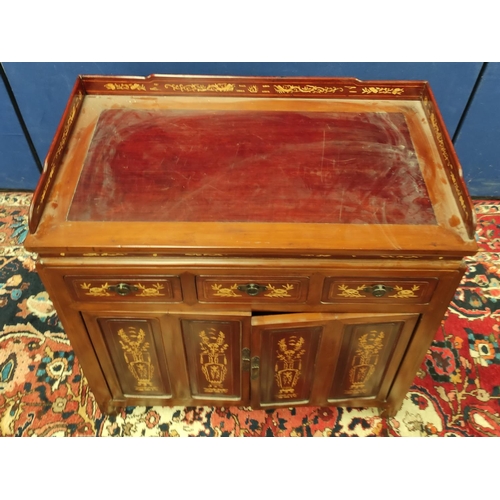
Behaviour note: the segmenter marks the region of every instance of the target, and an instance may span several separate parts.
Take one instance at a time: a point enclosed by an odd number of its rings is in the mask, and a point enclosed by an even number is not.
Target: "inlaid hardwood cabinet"
[[[79,77],[48,156],[45,169],[33,199],[26,247],[39,254],[38,270],[59,315],[99,406],[107,413],[132,405],[232,405],[268,408],[299,405],[377,407],[386,415],[394,414],[401,405],[465,270],[463,258],[476,252],[474,216],[459,164],[427,82],[364,82],[353,79],[154,76],[146,77]]]

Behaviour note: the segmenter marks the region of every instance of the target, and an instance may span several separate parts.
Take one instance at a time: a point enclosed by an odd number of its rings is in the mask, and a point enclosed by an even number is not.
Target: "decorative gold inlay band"
[[[453,171],[453,165],[450,159],[445,143],[443,135],[441,131],[438,123],[435,114],[431,112],[430,115],[430,119],[432,127],[434,130],[438,144],[442,157],[448,168],[448,172],[451,179],[453,185],[456,191],[459,202],[463,209],[465,214],[468,214],[467,205],[464,196],[460,187],[457,179]]]
[[[145,85],[143,84],[135,83],[131,84],[125,83],[108,83],[104,85],[104,87],[109,90],[123,90],[127,91],[131,90],[136,91],[145,91],[147,90]]]
[[[228,298],[243,297],[247,297],[239,292],[238,285],[239,284],[235,284],[229,287],[223,287],[222,284],[212,284],[211,287],[214,292],[212,296]],[[272,298],[282,298],[293,297],[288,291],[294,290],[295,286],[292,284],[282,284],[280,289],[270,284],[266,285],[266,286],[266,292],[261,296]]]
[[[230,83],[215,83],[211,84],[164,84],[165,89],[183,92],[233,92],[235,89],[235,85]]]
[[[363,88],[362,89],[362,94],[368,94],[389,95],[400,95],[404,93],[404,88],[396,87],[365,87]]]
[[[75,95],[73,103],[60,138],[58,147],[52,158],[49,168],[48,178],[46,182],[40,197],[40,202],[36,209],[38,214],[42,208],[44,201],[52,184],[52,180],[56,172],[56,168],[57,164],[60,159],[68,137],[70,129],[76,117],[79,108],[83,100],[83,93],[81,91]]]
[[[341,293],[337,293],[337,296],[347,298],[371,298],[371,296],[362,292],[366,292],[367,286],[364,284],[355,288],[349,288],[349,286],[345,284],[338,285],[338,289]],[[394,288],[395,293],[391,295],[386,295],[385,298],[393,298],[400,299],[417,298],[420,296],[414,293],[421,289],[419,285],[414,285],[408,289],[396,285]]]
[[[165,83],[157,81],[156,82],[134,83],[107,82],[102,86],[109,91],[126,91],[141,92],[150,91],[159,92],[164,89],[171,92],[188,93],[194,94],[207,92],[245,94],[267,94],[274,93],[280,95],[302,94],[307,95],[320,95],[341,94],[345,96],[350,95],[387,95],[398,96],[404,94],[405,89],[401,87],[379,87],[375,86],[367,87],[359,87],[355,85],[348,85],[340,86],[291,83],[264,84],[219,82],[209,83]]]
[[[156,283],[151,286],[147,286],[140,283],[135,283],[133,284],[138,290],[138,292],[133,292],[135,297],[154,297],[165,296],[165,294],[160,292],[166,287],[160,283]],[[116,296],[116,294],[109,290],[110,285],[107,282],[99,286],[94,286],[90,283],[84,283],[80,284],[81,289],[86,291],[86,295],[95,297],[99,297]]]
[[[343,92],[344,89],[341,87],[317,86],[313,85],[274,85],[275,91],[280,94],[300,93],[311,94],[333,94],[337,92]]]

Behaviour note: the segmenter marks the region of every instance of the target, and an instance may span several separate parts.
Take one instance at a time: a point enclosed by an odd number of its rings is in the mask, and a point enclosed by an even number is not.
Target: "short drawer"
[[[99,300],[125,302],[130,301],[157,302],[182,302],[182,294],[179,276],[144,277],[142,276],[122,276],[118,277],[88,276],[65,276],[65,280],[75,299],[82,301]]]
[[[322,296],[322,303],[354,302],[375,303],[415,303],[424,304],[429,302],[438,282],[437,278],[415,279],[373,278],[356,278],[328,277],[325,278]]]
[[[275,302],[302,303],[306,301],[309,288],[309,277],[303,276],[286,277],[252,276],[229,276],[197,276],[196,283],[198,298],[200,302],[252,303],[258,302],[265,303]]]

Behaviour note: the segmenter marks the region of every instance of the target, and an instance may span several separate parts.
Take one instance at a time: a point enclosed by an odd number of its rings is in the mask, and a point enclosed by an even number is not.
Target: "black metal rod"
[[[453,144],[457,140],[463,124],[468,113],[470,107],[474,99],[476,93],[482,80],[483,75],[489,63],[486,62],[482,64],[481,68],[468,100],[460,118],[459,122],[454,133],[452,140]]]

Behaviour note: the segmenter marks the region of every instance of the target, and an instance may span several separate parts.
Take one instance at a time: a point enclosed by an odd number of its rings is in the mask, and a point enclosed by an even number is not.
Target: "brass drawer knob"
[[[108,287],[108,290],[117,293],[118,295],[125,296],[133,292],[134,292],[138,291],[138,287],[134,285],[130,285],[126,283],[119,283],[119,284],[111,286]]]
[[[366,287],[362,290],[365,292],[370,293],[375,297],[382,297],[386,295],[386,293],[390,292],[395,288],[386,285],[378,284],[377,285],[373,285],[369,287]]]
[[[241,291],[247,293],[247,295],[252,296],[256,296],[267,289],[267,286],[260,285],[252,283],[244,285],[240,285],[236,288]]]

